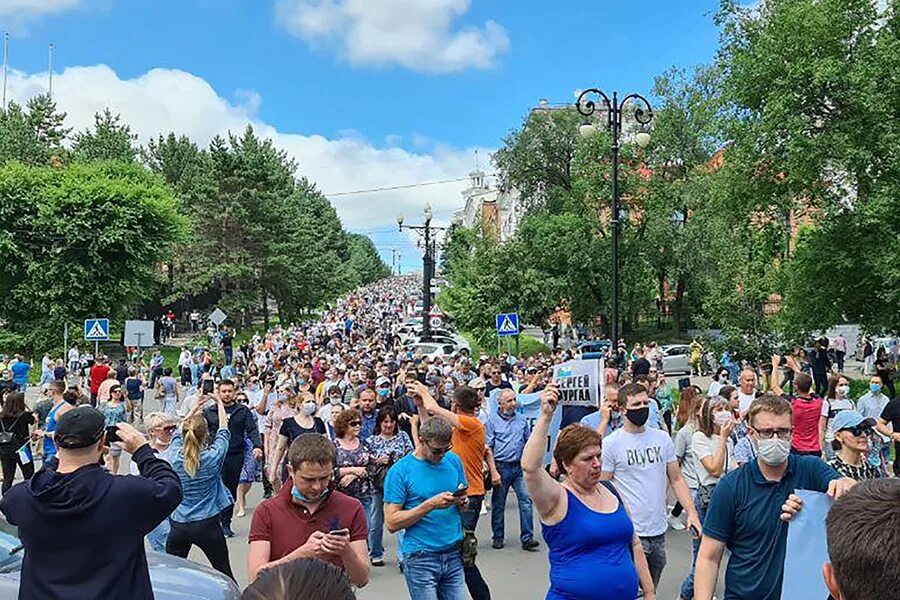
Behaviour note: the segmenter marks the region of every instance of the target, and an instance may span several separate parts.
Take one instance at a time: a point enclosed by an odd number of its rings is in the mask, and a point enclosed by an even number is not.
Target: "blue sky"
[[[672,65],[687,67],[710,60],[716,50],[717,32],[711,20],[718,0],[624,3],[469,0],[160,0],[150,3],[119,0],[0,0],[0,27],[11,34],[11,97],[21,100],[46,86],[47,44],[55,44],[55,96],[75,127],[88,126],[92,113],[107,103],[133,125],[143,139],[168,130],[182,131],[204,143],[215,134],[251,122],[301,161],[301,172],[316,180],[325,194],[462,177],[473,167],[475,148],[487,155],[541,97],[557,103],[572,101],[574,89],[597,85],[609,90],[649,92],[654,76]],[[348,229],[369,233],[389,263],[391,246],[402,249],[404,270],[417,269],[420,259],[412,237],[395,232],[394,217],[399,211],[414,219],[426,200],[432,202],[438,220],[446,221],[461,204],[462,182],[386,193],[337,196],[333,201]]]

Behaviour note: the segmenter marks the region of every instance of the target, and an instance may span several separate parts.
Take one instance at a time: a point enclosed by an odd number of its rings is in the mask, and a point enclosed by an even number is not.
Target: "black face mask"
[[[648,406],[636,409],[630,409],[626,411],[626,418],[634,425],[638,427],[645,425],[649,417],[649,406]]]

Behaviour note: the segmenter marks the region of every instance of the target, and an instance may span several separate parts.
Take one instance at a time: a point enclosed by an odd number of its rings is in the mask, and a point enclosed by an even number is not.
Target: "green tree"
[[[371,239],[364,235],[349,233],[347,237],[347,246],[349,254],[349,260],[346,266],[347,272],[347,284],[352,288],[371,283],[390,276],[391,270],[380,257]]]
[[[4,342],[27,351],[44,349],[60,336],[64,323],[76,323],[88,317],[101,315],[119,319],[132,316],[133,307],[154,291],[160,278],[159,262],[184,231],[185,221],[178,213],[173,195],[160,180],[137,165],[104,162],[92,164],[78,164],[65,168],[33,167],[12,162],[0,168],[0,318],[4,325]]]
[[[63,126],[66,114],[57,112],[55,104],[48,95],[39,95],[30,99],[24,108],[14,102],[9,103],[6,111],[0,110],[0,163],[15,160],[28,165],[39,166],[50,165],[53,159],[60,160],[65,154],[62,144],[70,130]]]
[[[87,130],[74,134],[73,141],[72,154],[74,159],[83,162],[99,160],[116,160],[126,162],[134,162],[139,151],[135,144],[138,135],[133,134],[129,126],[121,121],[120,115],[114,114],[107,107],[102,113],[95,113],[95,122],[93,130]]]

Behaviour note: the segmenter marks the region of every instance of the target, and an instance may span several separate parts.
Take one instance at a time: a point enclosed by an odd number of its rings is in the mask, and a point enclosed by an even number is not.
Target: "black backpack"
[[[0,420],[0,453],[9,454],[17,451],[18,449],[17,443],[15,439],[15,435],[13,431],[7,431],[3,425],[1,418]],[[21,416],[20,414],[15,420],[11,428],[12,430]]]

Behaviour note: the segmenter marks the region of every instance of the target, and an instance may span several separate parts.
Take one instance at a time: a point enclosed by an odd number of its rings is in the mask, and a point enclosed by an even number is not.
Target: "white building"
[[[518,192],[514,190],[502,190],[489,184],[483,171],[477,169],[469,174],[470,181],[468,188],[463,191],[464,208],[454,214],[453,221],[469,228],[481,226],[483,232],[492,232],[502,242],[509,240],[516,232],[522,215]]]

